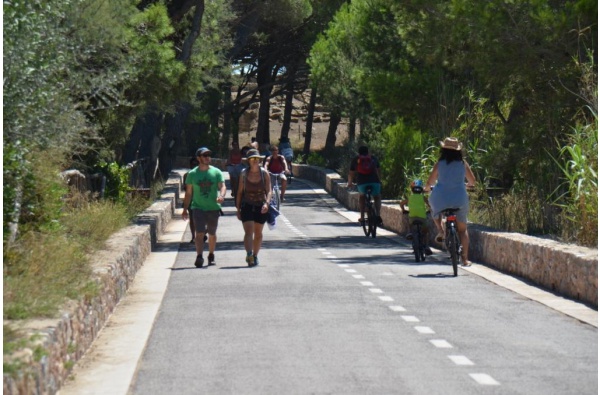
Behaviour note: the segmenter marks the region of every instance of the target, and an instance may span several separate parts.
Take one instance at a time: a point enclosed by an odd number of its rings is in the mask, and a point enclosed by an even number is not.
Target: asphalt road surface
[[[455,278],[447,256],[439,250],[424,262],[415,263],[407,240],[384,230],[374,239],[365,237],[356,221],[358,214],[346,211],[316,186],[297,180],[290,185],[275,230],[265,227],[259,267],[246,267],[242,227],[229,196],[218,227],[217,266],[194,268],[195,252],[182,223],[164,250],[173,256],[169,264],[155,265],[157,282],[164,282],[165,292],[156,297],[158,285],[152,285],[152,298],[134,289],[131,297],[142,296],[141,306],[156,298],[155,309],[144,318],[134,318],[142,308],[126,311],[128,302],[123,302],[121,323],[107,325],[107,338],[98,343],[120,342],[120,346],[89,352],[71,383],[60,393],[203,394],[598,394],[598,328],[487,280],[465,268]],[[127,339],[129,321],[148,322],[148,329],[129,330],[132,340]],[[94,364],[103,364],[106,376],[94,372]],[[118,365],[127,358],[130,365]],[[131,356],[118,356],[130,351]]]

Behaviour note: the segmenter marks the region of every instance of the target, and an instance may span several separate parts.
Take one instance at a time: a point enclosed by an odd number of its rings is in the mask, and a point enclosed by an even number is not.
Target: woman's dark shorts
[[[268,212],[262,214],[261,212],[262,206],[256,206],[246,203],[242,203],[241,208],[241,221],[244,222],[252,221],[256,223],[263,224],[267,221],[268,217]]]

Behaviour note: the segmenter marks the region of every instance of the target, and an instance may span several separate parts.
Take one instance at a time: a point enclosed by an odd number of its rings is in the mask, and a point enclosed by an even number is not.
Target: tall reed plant
[[[572,132],[569,136],[569,143],[560,148],[560,159],[555,159],[562,172],[565,190],[556,200],[556,204],[563,209],[563,214],[566,219],[561,234],[564,239],[584,245],[597,247],[598,235],[598,157],[597,114],[592,111],[595,123],[573,127]]]

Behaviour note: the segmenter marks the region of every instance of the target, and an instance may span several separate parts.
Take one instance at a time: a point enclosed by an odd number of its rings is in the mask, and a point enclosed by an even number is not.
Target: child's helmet
[[[417,179],[412,182],[410,186],[412,191],[415,193],[422,193],[423,191],[423,183],[421,180]]]

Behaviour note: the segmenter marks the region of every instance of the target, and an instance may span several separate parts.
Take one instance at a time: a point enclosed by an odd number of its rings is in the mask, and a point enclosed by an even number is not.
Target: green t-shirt
[[[424,198],[423,194],[414,193],[408,197],[409,217],[414,218],[427,218],[427,209]]]
[[[222,172],[217,168],[210,165],[208,170],[202,171],[197,167],[188,172],[185,183],[188,185],[192,185],[193,190],[192,199],[190,206],[191,209],[198,209],[204,211],[215,211],[221,209],[221,205],[216,201],[219,191],[218,184],[225,181]]]

